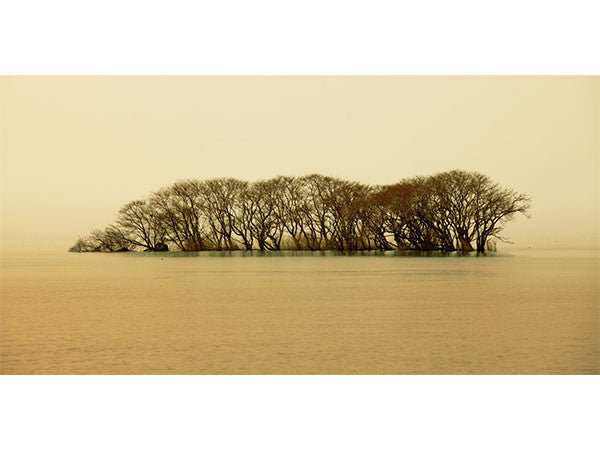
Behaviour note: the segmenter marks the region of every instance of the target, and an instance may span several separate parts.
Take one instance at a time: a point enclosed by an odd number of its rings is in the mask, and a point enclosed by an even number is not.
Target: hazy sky
[[[502,184],[533,196],[532,220],[521,217],[507,226],[505,234],[514,241],[514,247],[598,247],[600,88],[600,77],[369,77],[359,76],[137,77],[70,77],[0,77],[1,135],[1,235],[3,248],[66,248],[81,234],[110,223],[121,205],[181,178],[208,178],[228,176],[251,180],[263,179],[278,175],[320,173],[373,184],[394,183],[405,177],[454,169],[480,170]]]

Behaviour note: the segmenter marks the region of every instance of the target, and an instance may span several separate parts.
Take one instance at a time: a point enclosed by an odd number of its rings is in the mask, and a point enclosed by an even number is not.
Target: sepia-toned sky
[[[505,228],[515,247],[598,247],[600,88],[600,77],[561,77],[319,76],[101,77],[58,76],[52,77],[0,77],[1,213],[2,249],[66,249],[79,235],[111,223],[119,206],[179,179],[229,176],[250,180],[266,179],[278,175],[302,175],[315,172],[373,184],[394,183],[405,177],[454,169],[477,170],[505,185],[533,196],[532,219],[520,217]]]

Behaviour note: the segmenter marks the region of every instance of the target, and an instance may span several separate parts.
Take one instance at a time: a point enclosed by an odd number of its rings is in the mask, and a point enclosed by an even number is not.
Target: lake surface
[[[486,257],[431,256],[427,257],[293,253],[278,255],[149,253],[121,254],[15,253],[2,255],[0,303],[0,371],[4,374],[491,374],[599,374],[599,253],[595,250],[511,250]]]

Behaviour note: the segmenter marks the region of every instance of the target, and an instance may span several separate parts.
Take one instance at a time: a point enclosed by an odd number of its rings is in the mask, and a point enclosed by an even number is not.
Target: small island
[[[499,185],[484,174],[459,170],[454,170],[430,176],[418,176],[390,185],[373,186],[316,174],[299,177],[281,176],[264,181],[250,182],[232,178],[222,178],[207,180],[182,180],[152,193],[147,198],[131,201],[120,209],[115,223],[103,229],[96,229],[78,240],[69,250],[73,252],[179,251],[286,250],[336,250],[340,251],[393,250],[483,252],[494,250],[496,241],[507,241],[501,234],[505,224],[519,214],[527,216],[532,198]]]

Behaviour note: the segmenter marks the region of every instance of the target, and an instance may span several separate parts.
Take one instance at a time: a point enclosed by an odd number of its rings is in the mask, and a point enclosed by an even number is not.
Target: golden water
[[[587,250],[514,250],[487,257],[423,257],[303,255],[242,257],[177,254],[133,254],[3,253],[1,274],[0,369],[3,374],[491,374],[586,374],[599,372],[599,302],[598,251]]]

